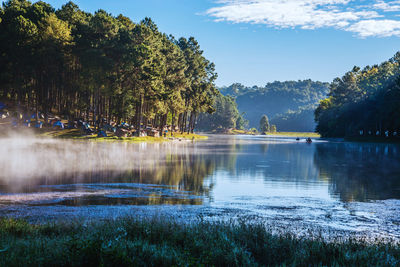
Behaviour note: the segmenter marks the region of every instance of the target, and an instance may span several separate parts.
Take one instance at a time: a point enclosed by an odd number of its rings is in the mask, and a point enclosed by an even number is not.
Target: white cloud
[[[398,27],[399,21],[386,18],[385,12],[394,12],[400,10],[400,0],[386,2],[378,0],[366,5],[364,0],[260,0],[223,0],[217,2],[219,5],[206,11],[208,15],[214,17],[216,21],[225,21],[235,23],[263,24],[275,28],[296,28],[307,29],[330,28],[340,29],[356,33],[360,37],[378,36],[376,37],[398,36]]]
[[[376,4],[373,5],[374,8],[382,10],[386,12],[391,12],[400,11],[400,1],[393,1],[387,2],[379,0]]]
[[[361,37],[369,37],[374,36],[379,37],[400,36],[400,21],[394,20],[362,20],[352,25],[345,30],[356,33]]]

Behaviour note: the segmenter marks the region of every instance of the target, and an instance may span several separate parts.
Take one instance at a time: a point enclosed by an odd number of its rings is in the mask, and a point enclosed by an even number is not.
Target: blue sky
[[[400,48],[400,0],[385,1],[379,0],[123,0],[102,0],[92,1],[74,0],[85,11],[93,12],[101,8],[115,15],[122,14],[137,22],[147,16],[152,18],[157,24],[160,30],[179,38],[193,36],[198,40],[207,58],[215,63],[218,76],[217,85],[221,86],[239,82],[249,86],[262,85],[275,80],[287,80],[310,79],[330,82],[334,77],[341,76],[355,65],[362,67],[379,63],[392,57]],[[55,0],[46,0],[57,9],[67,1]]]

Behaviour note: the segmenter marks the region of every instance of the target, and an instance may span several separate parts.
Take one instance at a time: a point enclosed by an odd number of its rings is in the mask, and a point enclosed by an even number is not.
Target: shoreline
[[[44,129],[22,128],[11,128],[13,129],[4,130],[1,137],[5,137],[15,135],[13,134],[30,136],[31,135],[40,138],[49,138],[69,140],[74,140],[100,142],[119,142],[140,143],[144,142],[151,143],[156,143],[176,141],[190,141],[207,140],[209,136],[199,135],[200,134],[175,133],[171,136],[169,133],[166,137],[154,137],[150,136],[138,137],[134,136],[130,137],[118,137],[111,133],[110,136],[104,137],[99,137],[95,134],[91,135],[83,135],[79,129],[63,129],[59,130],[51,129]]]
[[[249,131],[244,130],[240,130],[232,129],[234,130],[229,130],[225,132],[219,132],[215,131],[207,132],[204,133],[210,134],[231,135],[246,135],[255,136],[259,135],[266,136],[272,136],[291,137],[301,137],[306,138],[304,137],[316,138],[320,138],[320,134],[313,132],[269,132],[265,134],[262,134],[258,132],[257,133]]]

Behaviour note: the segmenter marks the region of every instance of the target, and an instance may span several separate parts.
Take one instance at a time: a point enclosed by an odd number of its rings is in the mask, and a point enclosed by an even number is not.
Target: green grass
[[[315,138],[319,138],[320,136],[320,134],[313,132],[277,132],[275,133],[267,133],[267,135],[275,135],[291,137],[301,137],[308,138],[306,137]]]
[[[244,130],[242,130],[234,129],[230,131],[232,135],[233,134],[238,135],[243,134],[254,135],[255,133],[250,131]]]
[[[253,135],[256,133],[247,130],[231,129],[217,129],[219,130],[215,130],[211,131],[211,133],[215,134],[219,134],[236,135]]]
[[[209,139],[207,138],[209,137],[196,134],[189,133],[173,133],[173,137],[176,138],[181,138],[191,140],[195,139],[196,140],[202,140]],[[168,134],[167,137],[170,137],[170,134]]]
[[[21,220],[9,219],[0,219],[0,266],[160,266],[349,266],[400,266],[400,249],[398,245],[383,243],[368,244],[362,241],[327,242],[318,238],[312,239],[299,239],[289,235],[274,235],[262,224],[211,222],[202,221],[189,224],[183,224],[173,220],[124,218],[114,221],[105,221],[82,224],[77,222],[34,225]]]
[[[267,132],[266,135],[278,136],[297,137],[302,137],[306,138],[309,137],[314,138],[318,138],[321,136],[317,133],[313,132],[277,132],[271,133],[273,132]],[[243,134],[250,135],[259,134],[261,133],[256,133],[246,130],[230,129],[225,132],[225,134],[237,135],[241,135]]]
[[[109,137],[97,137],[97,135],[82,135],[81,131],[77,129],[52,130],[45,129],[41,129],[37,132],[39,136],[46,137],[67,139],[84,140],[96,141],[101,142],[107,141],[112,142],[116,141],[131,142],[133,143],[138,142],[147,142],[152,143],[161,142],[165,142],[173,140],[197,140],[206,139],[209,137],[195,134],[179,133],[173,133],[173,138],[169,133],[166,138],[162,137],[153,137],[149,136],[141,137],[121,137],[113,136],[111,133]]]

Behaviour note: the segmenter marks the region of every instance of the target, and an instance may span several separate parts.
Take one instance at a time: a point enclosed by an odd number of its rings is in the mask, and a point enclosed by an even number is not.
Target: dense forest
[[[317,130],[322,136],[329,137],[377,136],[382,137],[391,137],[398,136],[400,132],[400,51],[395,56],[379,65],[368,66],[363,69],[355,67],[341,78],[337,78],[331,83],[328,97],[321,102],[315,112],[315,118],[317,122]]]
[[[201,113],[197,122],[196,129],[204,131],[210,131],[215,130],[224,132],[224,130],[233,128],[243,130],[248,127],[248,121],[243,118],[243,114],[240,114],[238,110],[237,105],[234,98],[230,96],[225,96],[220,94],[215,97],[215,101],[214,105],[215,113]]]
[[[244,118],[250,121],[248,126],[258,128],[261,117],[265,114],[270,118],[269,122],[277,127],[278,131],[300,131],[311,132],[315,130],[314,111],[320,100],[326,98],[329,88],[329,83],[317,82],[310,80],[304,80],[302,81],[289,81],[281,82],[277,81],[267,84],[263,87],[246,87],[237,83],[227,87],[219,88],[222,94],[235,97],[239,111],[244,113]]]
[[[83,118],[98,127],[104,122],[125,122],[134,125],[137,130],[144,125],[161,129],[167,124],[178,126],[181,131],[193,131],[198,115],[202,112],[214,112],[214,99],[220,94],[213,84],[217,77],[214,64],[205,58],[199,44],[193,37],[176,39],[172,36],[160,32],[154,22],[148,18],[136,24],[124,15],[114,16],[101,9],[93,14],[82,11],[73,2],[68,2],[56,11],[51,5],[41,1],[33,3],[23,0],[10,0],[3,3],[0,13],[0,100],[17,103],[17,107],[23,107],[23,111],[43,116],[46,121],[50,114],[54,113],[65,118]]]

